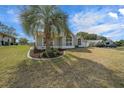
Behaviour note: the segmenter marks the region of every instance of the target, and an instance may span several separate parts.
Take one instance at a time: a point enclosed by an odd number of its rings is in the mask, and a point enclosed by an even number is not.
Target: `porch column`
[[[66,37],[62,37],[62,48],[65,48],[66,44]]]

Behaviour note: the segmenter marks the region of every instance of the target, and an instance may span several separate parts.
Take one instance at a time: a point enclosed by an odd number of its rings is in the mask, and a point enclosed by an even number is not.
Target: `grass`
[[[24,60],[27,59],[26,54],[27,56],[27,52],[29,48],[28,46],[8,46],[4,47],[0,47],[0,87],[7,87],[8,86],[7,81],[8,83],[8,78],[12,75],[10,74],[17,70],[17,66]]]
[[[124,51],[124,47],[118,47],[115,49],[122,51]]]
[[[0,47],[0,87],[124,87],[124,52],[122,52],[124,48],[121,48],[121,52],[117,47],[116,49],[102,48],[85,48],[73,49],[66,51],[66,52],[63,58],[53,59],[55,60],[43,61],[36,61],[26,58],[26,55],[29,48],[28,46],[10,46],[8,47]]]

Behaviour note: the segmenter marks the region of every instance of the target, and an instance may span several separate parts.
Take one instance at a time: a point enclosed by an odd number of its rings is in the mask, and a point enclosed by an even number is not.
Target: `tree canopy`
[[[6,25],[1,22],[0,23],[0,32],[13,36],[17,36],[16,31],[16,29],[12,27],[10,27]]]
[[[37,35],[37,32],[43,32],[45,39],[46,49],[49,45],[50,47],[50,42],[56,35],[60,35],[62,31],[63,32],[66,34],[68,34],[70,32],[67,24],[67,15],[56,6],[46,5],[38,5],[36,6],[29,6],[22,12],[21,17],[22,24],[25,32],[26,33],[31,36],[33,36]]]
[[[104,41],[108,40],[107,39],[106,37],[95,34],[90,34],[86,32],[79,32],[78,31],[77,36],[82,38],[86,40],[100,40],[100,39]]]
[[[19,44],[23,45],[28,44],[28,42],[27,38],[20,38],[19,40]]]
[[[118,46],[124,46],[124,40],[118,40],[120,41],[116,41],[115,44]]]

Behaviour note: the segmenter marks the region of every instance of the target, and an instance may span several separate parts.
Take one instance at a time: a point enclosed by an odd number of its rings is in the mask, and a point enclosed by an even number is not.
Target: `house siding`
[[[2,35],[0,33],[0,46],[2,45],[2,41],[1,43],[2,39]]]
[[[65,34],[61,34],[64,36],[59,37],[61,38],[61,42],[60,39],[57,38],[53,40],[53,46],[50,47],[58,48],[67,49],[71,48],[75,48],[75,46],[82,47],[89,47],[92,43],[93,45],[98,44],[96,43],[103,41],[101,40],[85,40],[81,38],[81,45],[78,45],[78,39],[80,38],[78,38],[72,34],[71,36],[72,38],[72,45],[66,45],[66,36],[63,35]],[[44,45],[44,41],[43,36],[40,36],[40,35],[36,37],[36,44],[38,49],[45,49],[46,47]]]
[[[72,35],[72,45],[70,46],[66,46],[66,37],[65,36],[61,38],[61,44],[60,42],[58,38],[57,37],[54,41],[53,39],[53,46],[50,47],[59,48],[65,49],[70,48],[75,48],[75,42],[74,42],[75,40]],[[37,38],[36,36],[36,44],[38,49],[45,49],[46,48],[43,43],[44,41],[43,42],[43,37],[38,36]],[[60,44],[59,45],[59,43],[60,43]]]
[[[102,40],[87,40],[87,46],[97,46],[95,45],[99,42],[102,42]]]
[[[78,45],[78,47],[88,47],[88,43],[87,40],[82,40],[81,38],[81,45]]]
[[[11,45],[11,43],[15,43],[15,39],[16,38],[12,37],[6,35],[0,34],[0,47],[2,44],[2,40],[4,45],[7,43],[7,45]]]

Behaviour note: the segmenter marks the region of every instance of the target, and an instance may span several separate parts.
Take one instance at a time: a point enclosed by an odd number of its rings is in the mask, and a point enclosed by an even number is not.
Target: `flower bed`
[[[47,51],[43,50],[34,49],[36,50],[32,49],[30,51],[30,56],[34,58],[53,58],[61,56],[64,54],[64,49],[56,49],[52,48],[48,50]]]

